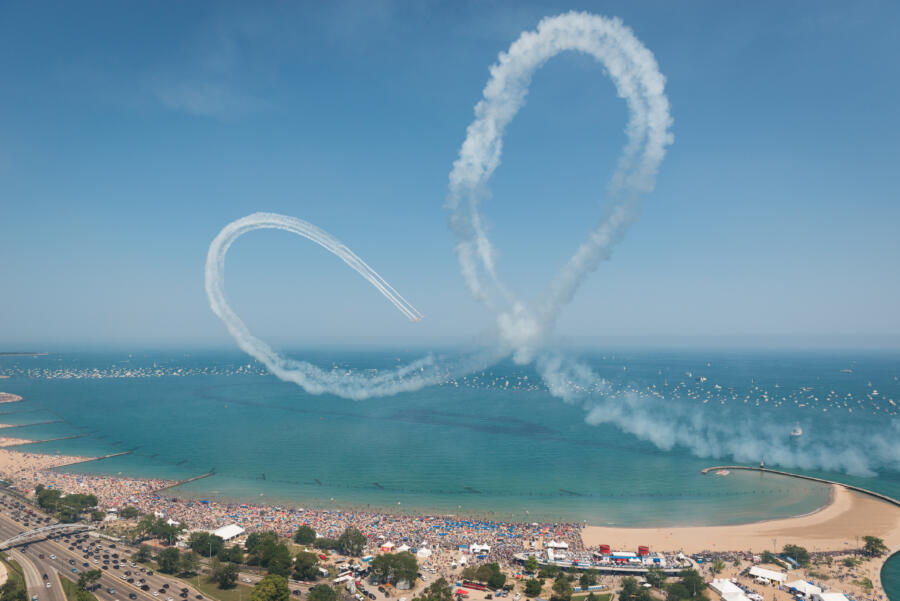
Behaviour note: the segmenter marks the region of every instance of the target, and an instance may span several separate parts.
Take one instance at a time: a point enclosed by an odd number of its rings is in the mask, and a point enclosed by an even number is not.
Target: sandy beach
[[[4,392],[0,392],[0,403],[7,403],[18,402],[22,400],[22,397],[14,394]]]
[[[586,547],[609,543],[613,548],[634,548],[641,544],[649,544],[659,549],[678,550],[688,553],[704,551],[749,550],[756,552],[772,549],[774,540],[778,550],[786,544],[798,544],[812,551],[856,549],[858,536],[873,535],[883,538],[890,549],[900,545],[900,508],[860,493],[852,492],[839,485],[832,485],[832,497],[830,503],[814,513],[797,517],[738,525],[724,526],[642,528],[628,528],[588,526],[581,532]]]

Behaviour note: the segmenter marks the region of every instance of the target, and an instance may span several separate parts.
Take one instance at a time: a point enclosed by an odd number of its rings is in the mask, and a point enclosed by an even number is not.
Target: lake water
[[[18,447],[28,451],[96,456],[129,450],[131,454],[76,466],[82,472],[183,479],[215,469],[215,475],[175,489],[173,495],[279,502],[302,506],[345,506],[387,508],[396,511],[462,512],[521,520],[585,520],[599,525],[727,524],[803,514],[827,502],[828,488],[815,483],[752,472],[733,472],[727,477],[701,476],[700,469],[722,462],[768,463],[900,496],[896,443],[900,364],[897,354],[691,352],[636,352],[581,355],[609,384],[602,400],[569,404],[551,395],[533,368],[503,363],[448,384],[365,402],[310,395],[295,385],[279,381],[239,352],[59,354],[33,358],[0,356],[0,389],[27,397],[25,402],[0,406],[0,423],[31,424],[4,431],[3,435],[38,440],[79,437]],[[305,353],[321,365],[384,368],[418,355],[399,351],[344,352]],[[617,418],[606,418],[621,406],[630,408]],[[802,426],[803,436],[790,438],[789,431]]]

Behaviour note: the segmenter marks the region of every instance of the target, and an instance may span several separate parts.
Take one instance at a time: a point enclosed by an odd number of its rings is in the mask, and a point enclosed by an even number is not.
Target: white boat
[[[791,430],[790,435],[793,438],[799,437],[803,435],[803,431],[801,427],[798,425]]]

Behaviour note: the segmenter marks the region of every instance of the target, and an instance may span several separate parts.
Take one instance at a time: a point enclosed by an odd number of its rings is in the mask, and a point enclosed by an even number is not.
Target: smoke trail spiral
[[[657,170],[673,137],[669,130],[672,122],[664,89],[665,81],[652,54],[621,21],[580,12],[571,12],[542,20],[534,32],[524,32],[491,69],[491,76],[475,109],[476,119],[471,124],[449,177],[448,207],[451,211],[450,224],[458,239],[455,249],[464,278],[471,293],[496,313],[501,335],[521,363],[530,361],[543,336],[551,329],[563,305],[569,302],[585,277],[610,255],[610,251],[636,217],[639,194],[653,190]],[[530,309],[502,284],[497,274],[495,252],[479,209],[481,200],[489,195],[487,183],[499,165],[505,129],[524,104],[533,73],[550,59],[563,51],[576,51],[589,54],[601,62],[614,83],[619,96],[625,99],[630,115],[626,130],[628,140],[608,188],[609,204],[607,216],[598,223],[585,241],[552,280],[544,297],[536,309]]]
[[[334,236],[310,223],[297,218],[273,213],[260,212],[235,220],[224,227],[210,244],[205,269],[205,283],[207,295],[213,312],[222,320],[240,348],[264,364],[274,375],[283,380],[296,383],[312,394],[331,393],[342,397],[359,400],[414,390],[444,381],[458,370],[475,369],[484,363],[486,356],[474,354],[463,361],[455,362],[452,368],[428,356],[396,369],[376,374],[351,372],[344,370],[327,371],[305,361],[298,361],[281,356],[264,341],[253,335],[226,300],[224,276],[225,258],[229,248],[236,239],[251,231],[261,229],[279,229],[299,235],[321,246],[338,257],[376,288],[408,319],[416,321],[422,318],[420,313],[367,264]]]

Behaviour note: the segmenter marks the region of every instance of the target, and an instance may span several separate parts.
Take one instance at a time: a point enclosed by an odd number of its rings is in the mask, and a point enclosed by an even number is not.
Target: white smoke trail
[[[495,353],[474,354],[455,362],[438,362],[430,355],[407,365],[383,373],[371,374],[340,370],[326,371],[310,363],[282,357],[266,343],[253,335],[227,302],[224,287],[225,256],[232,243],[245,233],[259,229],[280,229],[302,236],[316,243],[337,256],[376,288],[402,313],[413,322],[421,319],[422,315],[377,273],[346,246],[327,232],[303,220],[274,213],[255,213],[227,224],[215,238],[209,248],[205,272],[206,291],[212,310],[225,324],[231,335],[243,350],[264,364],[274,375],[283,380],[296,383],[312,394],[328,393],[357,400],[415,390],[445,381],[459,372],[478,369],[494,360]]]
[[[863,425],[848,423],[842,420],[821,426],[813,439],[806,435],[804,443],[791,444],[784,428],[761,414],[751,416],[716,409],[707,411],[682,401],[640,395],[634,392],[618,393],[588,366],[557,354],[544,354],[536,360],[536,367],[552,395],[585,409],[587,424],[610,424],[665,451],[678,447],[686,449],[696,456],[707,458],[728,458],[740,463],[755,463],[763,459],[768,463],[786,468],[821,469],[863,476],[875,476],[878,469],[900,470],[900,422],[893,421],[885,432],[875,432]]]
[[[665,81],[652,54],[621,21],[579,12],[572,12],[542,20],[535,32],[524,32],[491,69],[491,76],[475,109],[476,119],[468,128],[467,135],[449,177],[450,187],[447,205],[452,211],[450,224],[458,239],[455,250],[467,285],[473,295],[493,310],[497,308],[496,290],[505,306],[498,311],[498,326],[505,343],[512,347],[519,362],[528,362],[541,339],[552,327],[563,304],[569,302],[586,275],[597,268],[636,217],[638,194],[653,189],[656,172],[673,137],[669,130],[672,123],[664,90]],[[549,59],[566,50],[580,51],[591,55],[601,62],[614,82],[618,95],[626,100],[630,115],[626,130],[628,140],[608,188],[611,204],[607,217],[596,226],[589,237],[554,278],[537,311],[528,310],[497,278],[495,253],[479,211],[480,200],[488,195],[487,182],[500,163],[504,130],[524,104],[533,73]]]

